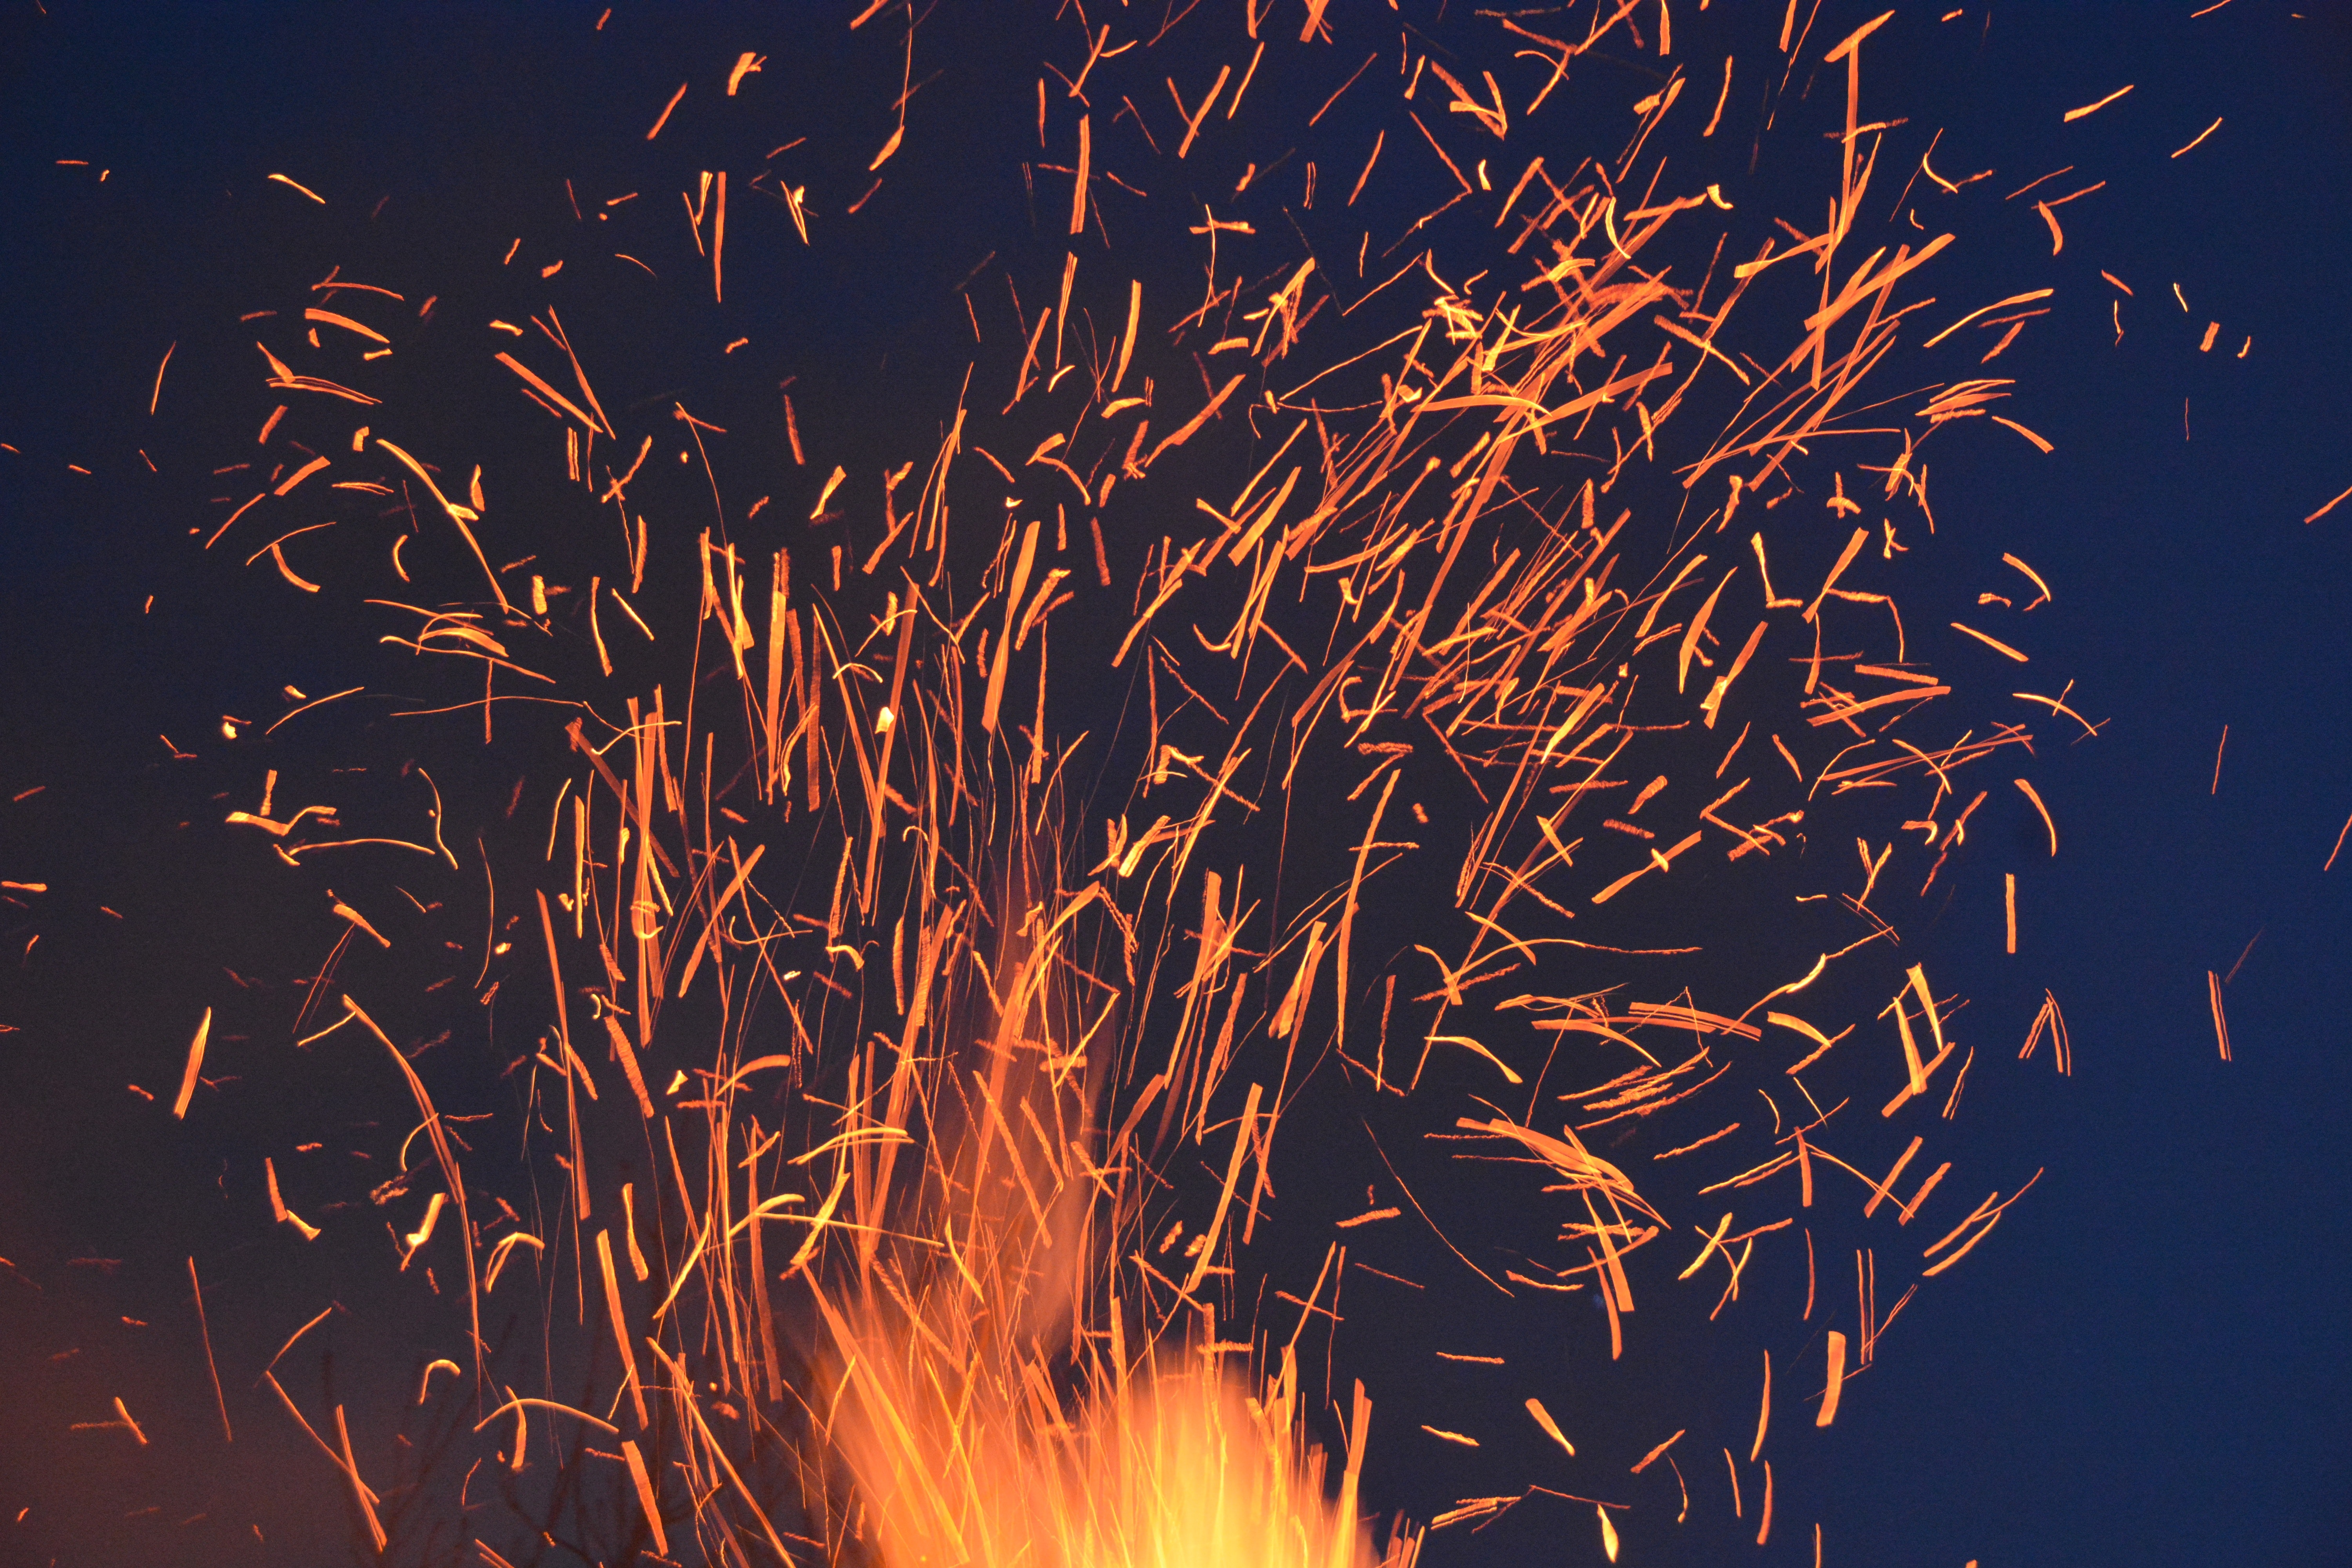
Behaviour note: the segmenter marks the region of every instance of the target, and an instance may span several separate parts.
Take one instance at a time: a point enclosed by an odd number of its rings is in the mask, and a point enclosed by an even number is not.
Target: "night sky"
[[[395,370],[409,427],[446,447],[478,436],[504,525],[553,541],[515,470],[547,466],[474,325],[554,300],[608,403],[646,428],[679,402],[730,431],[724,502],[754,553],[788,546],[812,581],[843,537],[872,547],[873,520],[803,521],[835,461],[871,474],[928,455],[967,366],[1009,383],[1007,278],[1034,320],[1066,251],[1073,109],[1053,83],[1049,151],[1037,137],[1038,60],[1069,70],[1076,24],[1047,5],[938,0],[906,53],[906,6],[850,31],[849,4],[771,7],[0,5],[0,1562],[340,1561],[349,1525],[333,1469],[252,1389],[270,1352],[330,1299],[348,1309],[312,1405],[407,1396],[414,1329],[379,1242],[302,1250],[268,1225],[257,1163],[303,1119],[402,1106],[389,1076],[292,1058],[285,979],[319,962],[304,902],[217,823],[260,771],[386,764],[340,784],[348,815],[412,786],[385,768],[422,758],[447,799],[451,837],[522,844],[566,767],[559,732],[518,719],[495,748],[464,718],[406,724],[384,705],[264,742],[286,701],[383,678],[377,636],[189,537],[222,514],[213,471],[252,456],[263,400],[246,312],[272,308],[328,271],[440,301]],[[1760,1552],[1732,1520],[1714,1446],[1745,1443],[1759,1344],[1792,1384],[1821,1351],[1781,1300],[1801,1272],[1712,1332],[1700,1313],[1647,1349],[1661,1406],[1711,1421],[1676,1451],[1690,1477],[1691,1523],[1675,1527],[1661,1471],[1558,1458],[1516,1413],[1525,1379],[1470,1394],[1423,1368],[1427,1348],[1488,1351],[1564,1388],[1607,1357],[1591,1299],[1505,1300],[1424,1230],[1392,1234],[1388,1265],[1428,1283],[1417,1300],[1371,1287],[1331,1349],[1376,1401],[1366,1509],[1425,1520],[1460,1499],[1538,1483],[1618,1502],[1629,1563],[2295,1563],[2339,1561],[2352,1537],[2352,6],[2236,1],[1907,7],[1867,47],[1864,112],[1887,128],[1870,203],[1877,224],[1908,181],[1917,220],[1960,241],[1937,264],[1939,326],[2006,296],[2052,294],[1990,369],[2015,379],[2003,408],[2053,448],[1968,420],[1929,447],[1936,525],[1890,590],[1929,628],[1969,617],[2013,552],[2053,598],[2003,623],[2032,657],[2014,680],[1999,657],[1935,631],[1939,668],[1963,670],[1969,715],[2032,720],[2042,820],[2008,783],[2025,764],[1980,763],[1990,790],[1960,889],[1905,916],[1905,955],[1970,1000],[1957,1029],[1982,1048],[1928,1232],[2045,1173],[1968,1262],[1926,1285],[1819,1434],[1791,1396],[1775,1414],[1784,1515]],[[1153,303],[1200,290],[1200,212],[1246,214],[1253,277],[1312,252],[1339,305],[1431,247],[1434,272],[1517,287],[1485,216],[1405,234],[1454,188],[1419,138],[1401,140],[1400,58],[1494,69],[1516,113],[1547,70],[1496,14],[1581,36],[1591,5],[1472,8],[1464,0],[1333,0],[1331,42],[1296,44],[1303,7],[1280,0],[1260,22],[1272,45],[1239,114],[1219,110],[1183,163],[1150,156],[1097,99],[1097,163],[1150,191],[1103,190],[1082,263],[1139,279]],[[1710,101],[1733,54],[1721,132],[1682,132],[1667,185],[1721,184],[1750,225],[1818,228],[1834,188],[1843,68],[1827,47],[1878,13],[1815,0],[1792,68],[1778,47],[1784,8],[1738,0],[1636,8],[1507,141],[1474,143],[1470,116],[1423,113],[1459,157],[1491,154],[1497,192],[1530,154],[1559,172],[1626,140],[1631,104],[1685,72]],[[1275,1226],[1255,1268],[1311,1275],[1333,1219],[1398,1174],[1491,1266],[1520,1202],[1332,1070],[1285,1123],[1296,1231]],[[1219,66],[1246,58],[1242,0],[1098,0],[1115,37],[1163,35],[1121,87],[1164,135]],[[1140,759],[1131,667],[1108,674],[1129,608],[1110,602],[1055,644],[1053,727],[1110,778]],[[1601,1561],[1590,1508],[1538,1499],[1431,1537],[1429,1563]],[[1692,931],[1722,954],[1724,994],[1759,994],[1785,972],[1771,910],[1692,879],[1643,940]],[[1265,460],[1270,426],[1214,427],[1169,463],[1167,494],[1222,494]],[[1577,1427],[1636,1454],[1687,1424],[1596,1371]],[[672,205],[701,170],[736,170],[724,303]],[[1303,773],[1285,816],[1305,863],[1357,831],[1330,805],[1363,775]],[[184,1125],[122,1088],[170,1098],[192,1026],[219,1009],[220,1072]],[[493,1025],[465,1022],[435,1063],[453,1094],[499,1091]],[[1416,915],[1451,889],[1402,889],[1364,923],[1365,964],[1411,952]],[[1192,525],[1105,507],[1108,562],[1124,592],[1160,534]],[[2071,1031],[2074,1074],[2013,1050],[2047,991]],[[224,1447],[186,1285],[199,1270],[236,1443]],[[1320,363],[1370,346],[1334,307],[1302,353]],[[1188,353],[1139,344],[1137,364],[1198,402]],[[74,1431],[118,1394],[155,1441]],[[2001,702],[2021,683],[2055,693],[2098,729]],[[873,175],[903,70],[912,76],[903,147]],[[1475,1456],[1413,1429],[1492,1419]],[[2004,953],[2000,878],[2017,876],[2019,953]],[[803,246],[778,184],[805,184],[814,243]],[[1370,54],[1369,74],[1310,130],[1316,106]],[[2221,976],[2232,1060],[2221,1059],[2208,975]],[[778,412],[780,383],[809,447],[798,468]],[[1385,162],[1345,205],[1377,126]],[[736,95],[726,72],[746,49],[767,57]],[[1835,834],[1805,852],[1851,880]],[[1245,165],[1265,165],[1247,203],[1231,198]]]

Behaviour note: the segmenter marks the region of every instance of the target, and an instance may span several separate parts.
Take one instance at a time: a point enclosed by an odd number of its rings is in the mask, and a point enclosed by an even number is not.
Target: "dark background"
[[[2352,31],[2342,5],[1968,5],[1959,20],[1906,17],[1868,68],[1873,102],[1913,125],[1961,124],[1935,155],[1945,174],[1999,168],[1940,282],[1955,300],[2056,283],[2056,307],[1997,367],[2021,382],[2013,414],[2056,447],[2018,442],[1937,458],[1941,547],[1975,564],[2013,549],[2056,591],[2033,629],[2099,734],[2037,771],[2063,847],[2055,863],[2020,858],[2021,952],[2004,970],[1986,907],[1963,908],[1924,951],[1989,999],[2053,989],[2067,1010],[2077,1065],[1966,1125],[1969,1154],[1991,1170],[2048,1168],[1970,1263],[1922,1294],[1882,1346],[1777,1526],[1769,1560],[1810,1561],[1807,1526],[1824,1520],[1828,1563],[2340,1561],[2352,1526],[2345,1301],[2347,857],[2320,870],[2352,811],[2352,504],[2304,523],[2352,479],[2352,321],[2340,303],[2352,196]],[[48,882],[0,952],[0,1289],[26,1291],[0,1400],[0,1514],[58,1495],[59,1427],[33,1368],[67,1343],[135,1376],[188,1362],[173,1290],[207,1171],[145,1141],[153,1128],[108,1101],[174,1075],[199,960],[178,922],[234,916],[222,901],[138,890],[186,787],[152,781],[167,731],[181,745],[301,667],[331,690],[334,662],[299,617],[226,620],[183,549],[205,442],[145,419],[162,346],[177,340],[174,372],[230,360],[235,316],[317,274],[307,247],[399,267],[444,309],[525,310],[481,252],[569,218],[562,181],[579,199],[641,188],[656,202],[739,134],[770,146],[830,126],[845,148],[877,146],[892,121],[868,89],[896,76],[871,27],[852,41],[839,8],[469,10],[9,5],[0,32],[0,794],[47,788],[6,823],[0,876]],[[853,449],[859,419],[939,405],[930,344],[962,328],[954,289],[988,252],[1049,293],[1067,193],[1039,176],[1033,226],[1017,166],[1044,11],[941,6],[914,70],[941,70],[871,214],[881,238],[837,252],[822,244],[756,282],[762,254],[786,254],[775,204],[739,197],[739,310],[634,321],[617,306],[596,324],[634,399],[763,397],[788,364],[811,443]],[[1376,1431],[1367,1495],[1423,1518],[1526,1454],[1424,1455],[1403,1415]],[[1593,1554],[1589,1511],[1434,1538],[1431,1563],[1515,1561],[1532,1550]],[[2064,210],[2066,249],[1998,196],[2070,159],[2111,188]],[[1216,0],[1158,45],[1188,95],[1231,53]],[[134,1561],[155,1551],[88,1492],[63,1561]],[[772,59],[744,90],[768,118],[739,133],[718,117],[724,67],[744,47]],[[1335,59],[1396,40],[1377,5],[1334,5]],[[1563,101],[1640,87],[1643,62],[1579,61]],[[1374,243],[1419,212],[1409,177],[1368,189]],[[1752,1409],[1752,1368],[1693,1363],[1728,1412]],[[1675,7],[1694,92],[1718,52],[1690,6]],[[839,213],[860,159],[791,175]],[[1257,107],[1294,126],[1311,82],[1267,76]],[[2136,83],[2048,158],[2059,111]],[[2223,973],[2236,1060],[2217,1059],[2206,972]],[[1104,198],[1115,254],[1160,231]],[[37,994],[44,966],[79,976],[79,1013]],[[695,89],[650,150],[642,140],[676,81]],[[1468,24],[1418,3],[1400,15],[1438,38]],[[1875,13],[1832,5],[1811,52]],[[279,170],[329,197],[326,216],[263,180]],[[101,1342],[126,1314],[170,1350]],[[715,351],[740,330],[782,358],[728,359]],[[1628,1561],[1678,1561],[1673,1537],[1636,1539]],[[215,1345],[236,1328],[238,1284],[215,1304]],[[121,1274],[62,1267],[81,1256],[124,1257]],[[283,1480],[325,1492],[316,1455]],[[1190,288],[1191,258],[1165,260],[1166,288]]]

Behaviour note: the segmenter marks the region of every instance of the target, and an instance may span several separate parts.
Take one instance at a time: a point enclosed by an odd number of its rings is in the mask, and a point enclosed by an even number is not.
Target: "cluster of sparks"
[[[1970,618],[1906,626],[1892,588],[1936,554],[1927,442],[2042,439],[1983,367],[2050,307],[2050,286],[1981,304],[1932,299],[1943,207],[1977,181],[1895,159],[1864,85],[1879,16],[1830,42],[1820,4],[1791,4],[1764,60],[1700,58],[1692,6],[1593,4],[1479,21],[1493,68],[1425,52],[1379,7],[1246,4],[1192,22],[1233,56],[1201,81],[1154,66],[1170,19],[1100,5],[1036,84],[1036,135],[1070,190],[1065,260],[1009,334],[967,297],[973,366],[937,441],[866,482],[827,456],[823,412],[780,400],[793,468],[751,473],[687,395],[630,423],[598,396],[600,347],[545,308],[482,326],[483,361],[544,456],[535,471],[489,471],[381,380],[433,302],[338,272],[256,321],[261,450],[190,544],[251,567],[257,595],[341,602],[427,701],[289,688],[274,721],[225,716],[218,748],[252,775],[224,826],[299,882],[332,952],[299,984],[288,1049],[376,1077],[415,1130],[367,1203],[282,1149],[259,1161],[251,1203],[292,1247],[391,1223],[390,1268],[424,1280],[446,1350],[421,1368],[406,1416],[322,1405],[290,1375],[310,1317],[256,1385],[304,1433],[372,1547],[508,1567],[561,1543],[593,1562],[1391,1564],[1539,1495],[1578,1509],[1607,1558],[1691,1515],[1698,1434],[1571,1431],[1557,1388],[1523,1398],[1559,1465],[1408,1524],[1360,1493],[1366,1443],[1480,1445],[1477,1432],[1372,1426],[1377,1372],[1318,1391],[1300,1351],[1342,1321],[1342,1284],[1597,1302],[1612,1360],[1637,1351],[1636,1290],[1723,1316],[1750,1269],[1802,1273],[1801,1363],[1764,1369],[1754,1431],[1724,1441],[1729,1507],[1773,1539],[1772,1442],[1822,1426],[1916,1289],[1971,1255],[2021,1193],[1967,1184],[1939,1154],[1979,1051],[1896,925],[1948,880],[1989,797],[2023,803],[2059,844],[2030,777],[2036,721],[2088,735],[2065,687],[2022,691],[2044,579],[2012,554]],[[1159,301],[1096,239],[1108,191],[1180,183],[1259,112],[1293,136],[1388,75],[1394,101],[1357,165],[1280,172],[1302,219],[1421,180],[1433,205],[1382,253],[1317,254],[1242,202],[1172,207],[1206,265],[1202,299]],[[1274,1198],[1318,1074],[1462,1149],[1461,1182],[1549,1216],[1549,1249],[1511,1258],[1447,1228],[1458,1279],[1424,1287],[1379,1246],[1444,1206],[1428,1193],[1313,1216]],[[610,266],[615,289],[745,291],[747,191],[818,248],[922,148],[903,87],[897,131],[832,203],[816,158],[703,174]],[[1738,74],[1842,85],[1843,128],[1817,232],[1748,211],[1735,180],[1683,188],[1664,151],[1724,134]],[[1685,887],[1788,889],[1811,960],[1748,994]],[[1520,152],[1610,50],[1657,68],[1612,156]],[[506,848],[458,842],[432,758],[477,742],[528,752]],[[497,1000],[509,1111],[425,1048],[435,1021]],[[1107,742],[1048,675],[1129,690],[1140,766],[1088,790]],[[446,925],[480,969],[406,994],[364,963]],[[221,1058],[207,1006],[174,1085],[134,1091],[201,1126]],[[1250,84],[1282,56],[1335,61],[1330,100],[1270,104]],[[1267,1299],[1242,1284],[1261,1229],[1323,1259]],[[749,53],[656,108],[656,139],[688,92],[751,102],[763,60]],[[2012,1053],[2070,1064],[2054,996]],[[367,813],[336,809],[327,762],[376,772]],[[498,1325],[519,1299],[541,1344],[541,1384]],[[2055,255],[2084,184],[2032,203]],[[123,1400],[76,1426],[156,1441]],[[1318,827],[1265,858],[1300,790]],[[881,32],[907,9],[877,0],[848,25]],[[290,203],[341,200],[279,174]]]

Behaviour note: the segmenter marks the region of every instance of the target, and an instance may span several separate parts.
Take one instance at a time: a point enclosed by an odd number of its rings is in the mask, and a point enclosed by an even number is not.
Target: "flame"
[[[1121,1568],[1209,1563],[1244,1568],[1407,1568],[1416,1558],[1419,1536],[1402,1531],[1381,1555],[1354,1515],[1369,1401],[1356,1384],[1355,1425],[1336,1501],[1325,1494],[1326,1455],[1302,1436],[1295,1353],[1285,1349],[1280,1371],[1255,1395],[1206,1354],[1150,1359],[1133,1371],[1097,1362],[1074,1397],[1056,1392],[1047,1356],[991,1344],[967,1363],[921,1336],[840,1324],[835,1332],[857,1337],[859,1359],[845,1373],[834,1437],[856,1482],[876,1561],[894,1568],[974,1562]]]
[[[856,1237],[835,1277],[812,1275],[812,1300],[822,1324],[812,1512],[831,1515],[886,1568],[980,1563],[1104,1568],[1205,1563],[1262,1568],[1410,1568],[1420,1537],[1400,1528],[1381,1555],[1354,1513],[1371,1404],[1358,1382],[1337,1500],[1326,1494],[1327,1456],[1305,1433],[1295,1348],[1283,1346],[1276,1369],[1255,1383],[1225,1365],[1255,1347],[1218,1341],[1214,1307],[1187,1289],[1167,1318],[1149,1321],[1111,1288],[1118,1245],[1140,1239],[1129,1130],[1108,1138],[1097,1121],[1105,1074],[1094,1063],[1111,1009],[1088,1023],[1073,993],[1066,942],[1089,898],[1045,891],[1036,838],[1011,850],[995,908],[993,961],[951,967],[941,1010],[985,1025],[968,1044],[925,1058],[900,1048],[884,1083],[852,1081],[881,1101],[878,1117],[855,1107],[839,1139],[841,1183],[858,1192]],[[905,1158],[910,1121],[929,1129],[912,1173]],[[960,911],[949,916],[950,941],[970,935]]]

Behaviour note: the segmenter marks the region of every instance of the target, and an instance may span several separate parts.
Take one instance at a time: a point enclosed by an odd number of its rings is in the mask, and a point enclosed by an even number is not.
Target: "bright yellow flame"
[[[889,1080],[865,1086],[890,1125],[918,1100],[928,1110],[930,1142],[911,1191],[887,1190],[899,1140],[845,1135],[842,1155],[863,1202],[856,1273],[815,1291],[829,1339],[826,1435],[837,1481],[845,1469],[851,1506],[827,1500],[885,1568],[982,1563],[1041,1568],[1410,1568],[1419,1536],[1401,1531],[1382,1557],[1354,1516],[1370,1403],[1358,1384],[1338,1497],[1326,1496],[1326,1456],[1304,1433],[1293,1352],[1255,1390],[1223,1362],[1254,1347],[1218,1342],[1213,1313],[1187,1296],[1171,1319],[1146,1323],[1093,1289],[1112,1264],[1102,1240],[1133,1234],[1118,1152],[1098,1149],[1083,1034],[1068,1005],[1059,943],[1077,906],[1031,903],[1037,871],[1018,850],[1006,887],[986,996],[972,1009],[993,1025],[971,1050],[926,1060],[902,1053]]]
[[[1324,1494],[1325,1455],[1304,1442],[1297,1418],[1295,1361],[1289,1358],[1258,1399],[1199,1352],[1082,1394],[1066,1408],[1038,1358],[1009,1370],[989,1367],[969,1381],[945,1374],[917,1339],[890,1364],[864,1363],[852,1371],[835,1439],[856,1479],[869,1542],[887,1568],[971,1563],[1038,1564],[1059,1568],[1164,1568],[1202,1563],[1228,1568],[1407,1568],[1416,1555],[1418,1538],[1402,1534],[1378,1557],[1367,1531],[1353,1521],[1356,1472],[1351,1463],[1337,1502]]]

